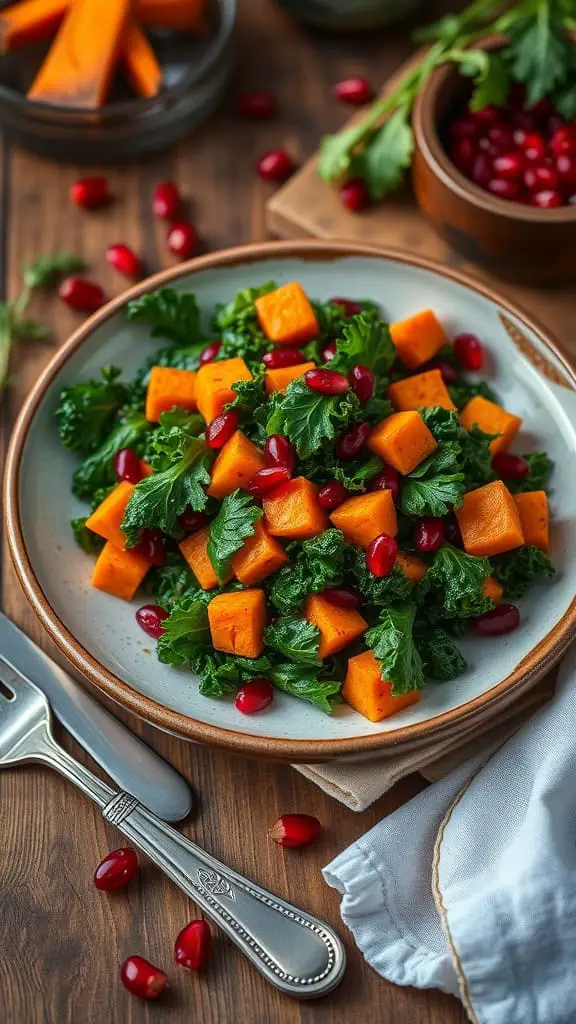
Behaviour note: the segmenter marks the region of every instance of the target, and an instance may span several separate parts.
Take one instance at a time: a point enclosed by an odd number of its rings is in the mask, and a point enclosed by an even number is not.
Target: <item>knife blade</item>
[[[41,689],[58,719],[80,744],[121,788],[127,791],[158,816],[167,821],[179,821],[189,813],[193,803],[193,795],[188,783],[180,774],[85,691],[82,686],[54,661],[9,619],[0,611],[0,659]]]

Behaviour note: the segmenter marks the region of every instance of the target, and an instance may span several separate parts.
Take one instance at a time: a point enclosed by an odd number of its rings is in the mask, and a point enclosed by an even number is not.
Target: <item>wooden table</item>
[[[103,823],[96,809],[61,778],[42,768],[0,774],[0,1020],[5,1024],[187,1024],[193,1020],[207,1024],[353,1024],[377,1020],[382,1024],[461,1024],[466,1019],[459,1002],[441,994],[393,987],[368,968],[346,933],[349,967],[341,988],[319,1003],[300,1004],[276,994],[225,938],[217,938],[211,966],[203,977],[191,977],[171,966],[174,937],[197,910],[149,864],[144,865],[139,882],[112,898],[97,893],[92,884],[93,869],[106,852],[118,845],[118,833]],[[21,263],[61,246],[82,255],[111,295],[122,290],[122,281],[104,262],[106,245],[123,240],[142,252],[151,271],[166,264],[165,228],[150,215],[150,195],[159,179],[177,180],[189,200],[190,212],[208,249],[264,238],[264,203],[271,190],[254,176],[253,165],[259,152],[285,142],[299,159],[313,151],[321,132],[339,127],[345,114],[330,93],[330,83],[355,72],[365,73],[378,85],[410,51],[407,27],[359,39],[329,38],[297,28],[265,0],[242,0],[239,30],[239,83],[245,87],[272,86],[283,106],[281,120],[262,125],[242,123],[225,110],[192,138],[164,154],[108,172],[117,199],[107,210],[89,215],[70,206],[67,188],[82,172],[80,167],[56,165],[7,146],[0,150],[0,265],[9,300],[19,291]],[[387,813],[422,789],[420,778],[407,779],[368,811],[356,815],[328,798],[287,766],[238,759],[221,752],[185,744],[123,715],[133,729],[192,781],[199,803],[185,831],[220,858],[339,927],[338,898],[322,881],[320,868]],[[169,970],[173,988],[158,1004],[144,1004],[124,992],[118,978],[119,962],[132,953],[141,953]],[[23,397],[51,354],[52,346],[21,342],[13,358],[13,382],[2,403],[2,435],[4,447]],[[306,851],[284,851],[266,839],[266,829],[281,812],[300,810],[316,814],[326,827],[322,840]],[[2,566],[2,602],[4,610],[46,649],[51,650],[22,594],[4,548]],[[43,296],[33,310],[53,327],[55,346],[77,325],[79,319],[56,299]],[[89,762],[77,745],[65,739],[65,745],[83,761]]]

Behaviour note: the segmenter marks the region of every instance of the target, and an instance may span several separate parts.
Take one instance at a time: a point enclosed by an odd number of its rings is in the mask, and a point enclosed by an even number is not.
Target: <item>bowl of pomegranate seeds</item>
[[[469,259],[482,264],[495,275],[523,283],[560,285],[574,279],[576,272],[576,249],[573,243],[576,232],[576,121],[563,117],[548,96],[530,106],[524,86],[513,83],[504,102],[471,109],[469,81],[452,65],[447,64],[435,71],[415,102],[413,124],[416,147],[413,163],[414,188],[420,208],[449,243]],[[483,44],[492,53],[499,48],[495,40]]]
[[[430,742],[462,726],[490,721],[538,679],[562,653],[576,630],[576,491],[569,468],[576,458],[576,377],[547,330],[487,286],[422,258],[360,245],[308,241],[258,244],[202,256],[143,281],[101,308],[57,352],[22,409],[8,455],[5,488],[6,530],[16,569],[35,612],[78,671],[128,710],[180,736],[256,755],[301,761],[364,756]]]

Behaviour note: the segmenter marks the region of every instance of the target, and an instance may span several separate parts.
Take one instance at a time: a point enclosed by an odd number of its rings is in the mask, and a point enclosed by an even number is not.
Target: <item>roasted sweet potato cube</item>
[[[183,370],[170,367],[154,366],[151,371],[147,390],[145,411],[146,419],[152,422],[158,422],[161,414],[170,410],[176,406],[189,410],[196,410],[196,372]]]
[[[245,362],[242,358],[237,357],[225,360],[210,362],[200,367],[196,375],[196,396],[197,406],[205,421],[209,423],[223,411],[225,405],[235,399],[235,393],[232,388],[234,383],[243,380],[252,380],[252,375]]]
[[[273,342],[286,345],[301,345],[318,336],[319,326],[312,306],[299,282],[294,282],[285,285],[256,299],[255,304],[260,325],[267,337]]]
[[[120,549],[124,549],[126,544],[126,537],[120,527],[124,517],[126,508],[134,489],[134,485],[125,480],[118,484],[87,519],[86,524],[88,529],[109,541]]]
[[[383,533],[393,536],[397,533],[397,518],[391,490],[378,490],[347,499],[330,514],[330,518],[334,526],[342,531],[347,542],[367,548],[375,537]]]
[[[489,557],[521,546],[525,542],[519,514],[514,499],[502,481],[495,481],[464,494],[462,507],[455,510],[465,549],[469,554]]]
[[[305,618],[320,630],[319,657],[323,659],[328,657],[347,646],[353,641],[362,635],[368,627],[366,620],[360,615],[358,611],[342,608],[332,603],[319,594],[311,594],[308,598],[305,605]]]
[[[181,553],[195,576],[200,586],[205,590],[213,589],[219,585],[219,581],[208,555],[207,548],[209,537],[209,527],[205,527],[188,536],[179,546]],[[233,577],[231,572],[223,582],[227,582]]]
[[[380,666],[372,651],[367,651],[348,660],[348,669],[342,692],[343,699],[370,721],[378,722],[419,701],[422,693],[417,689],[400,696],[392,696],[392,684],[382,679]]]
[[[268,532],[273,536],[304,540],[322,532],[330,526],[328,518],[320,506],[317,498],[318,488],[304,477],[297,477],[275,489],[271,494],[263,499],[264,524]]]
[[[376,426],[369,437],[368,448],[404,475],[409,473],[436,449],[437,442],[417,411],[407,411],[392,414]]]
[[[98,556],[91,578],[91,582],[94,587],[114,596],[128,601],[132,599],[150,567],[150,562],[142,555],[135,551],[121,549],[108,541]]]
[[[246,586],[253,586],[278,570],[289,561],[288,556],[281,544],[270,535],[261,521],[256,521],[254,534],[246,539],[242,547],[234,556],[232,560],[232,568],[239,581]]]
[[[238,488],[245,488],[254,475],[266,466],[265,458],[260,451],[239,429],[224,445],[220,451],[212,467],[211,482],[207,490],[209,495],[220,500]]]
[[[506,449],[510,444],[518,432],[522,423],[522,419],[508,412],[497,404],[488,400],[481,396],[474,396],[460,412],[460,422],[465,429],[469,430],[475,425],[486,433],[499,435],[490,444],[491,451],[495,454]]]
[[[438,406],[450,410],[456,410],[442,376],[441,371],[436,369],[406,378],[393,383],[388,388],[388,395],[396,411],[418,410],[420,408]]]
[[[544,490],[521,493],[513,496],[519,515],[526,545],[533,545],[546,552],[549,550],[549,521],[548,498]]]
[[[396,321],[390,325],[391,338],[401,361],[410,369],[415,369],[430,360],[447,342],[447,338],[443,328],[433,311],[429,309],[425,309],[401,321]]]
[[[208,606],[208,615],[213,647],[222,652],[248,658],[258,658],[262,652],[264,645],[263,635],[266,622],[266,599],[263,589],[251,589],[215,596]]]
[[[398,552],[396,562],[411,582],[415,584],[419,583],[425,574],[428,567],[424,561],[415,555],[407,554],[403,552]]]
[[[307,371],[315,368],[315,362],[306,362],[294,366],[284,367],[273,370],[267,370],[265,376],[265,388],[267,395],[277,391],[284,394],[291,381],[303,376]]]
[[[492,600],[495,605],[498,605],[501,601],[503,594],[503,588],[496,578],[490,575],[485,580],[483,586],[483,591],[484,595]]]

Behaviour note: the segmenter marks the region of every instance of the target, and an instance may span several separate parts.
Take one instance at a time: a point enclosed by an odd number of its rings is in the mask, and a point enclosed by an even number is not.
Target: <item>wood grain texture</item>
[[[213,959],[205,976],[193,977],[172,967],[172,947],[177,932],[197,911],[152,865],[144,864],[140,879],[125,892],[108,898],[92,887],[92,871],[105,853],[119,844],[118,834],[100,820],[98,812],[64,780],[46,770],[32,767],[0,774],[0,1021],[4,1024],[204,1024],[352,1024],[377,1020],[381,1024],[461,1024],[466,1018],[458,1002],[438,993],[397,988],[384,982],[366,965],[346,934],[350,966],[340,989],[319,1003],[300,1004],[280,996],[261,979],[227,940],[217,937]],[[108,172],[116,199],[107,209],[90,215],[69,205],[67,187],[87,169],[49,163],[15,149],[0,161],[0,262],[7,237],[6,290],[11,299],[19,292],[21,263],[57,246],[82,254],[90,264],[90,272],[112,295],[122,291],[122,280],[103,261],[107,244],[125,240],[141,252],[150,271],[171,262],[164,247],[165,227],[150,215],[150,195],[157,181],[169,178],[179,182],[207,249],[259,239],[266,234],[264,205],[272,190],[255,177],[252,167],[260,151],[285,142],[299,160],[314,150],[320,132],[340,125],[343,110],[330,95],[330,83],[359,70],[377,81],[387,76],[410,50],[406,28],[358,39],[328,38],[298,28],[265,0],[244,0],[240,6],[238,86],[275,88],[282,107],[282,119],[262,125],[245,124],[225,110],[194,136],[167,153]],[[183,743],[131,719],[129,725],[191,780],[199,799],[193,816],[183,829],[214,854],[339,927],[338,896],[321,881],[320,868],[386,814],[420,790],[422,781],[408,778],[369,810],[356,816],[331,800],[287,766],[245,760]],[[118,980],[119,963],[130,953],[143,954],[169,971],[172,990],[159,1004],[144,1004],[125,993]],[[305,851],[285,851],[266,840],[266,830],[279,813],[296,810],[317,814],[327,829],[318,844]],[[51,353],[50,345],[20,345],[13,361],[14,383],[2,402],[4,439],[21,401]],[[31,636],[54,654],[25,601],[4,552],[2,568],[2,606]],[[55,344],[65,338],[79,318],[49,294],[37,297],[32,310],[53,327]],[[414,225],[404,244],[416,245],[421,228]],[[90,760],[65,736],[65,745],[87,764]]]

